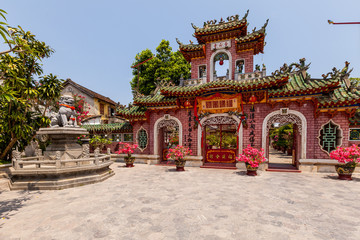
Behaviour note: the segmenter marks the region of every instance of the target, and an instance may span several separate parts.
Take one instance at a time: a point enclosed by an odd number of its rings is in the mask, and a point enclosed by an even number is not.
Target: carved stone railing
[[[264,67],[262,71],[257,71],[249,73],[240,73],[236,71],[235,72],[234,76],[234,80],[238,81],[254,79],[254,78],[258,78],[265,77],[266,75],[266,70]]]
[[[206,77],[202,77],[204,78],[190,79],[183,80],[185,79],[180,79],[180,86],[194,86],[199,85],[205,83],[206,83]]]
[[[82,167],[96,166],[111,161],[111,154],[90,154],[88,158],[72,159],[67,160],[62,159],[48,160],[44,160],[44,156],[26,157],[18,159],[13,157],[12,163],[14,170],[23,170],[46,169],[69,169],[69,168],[73,169],[78,167]]]

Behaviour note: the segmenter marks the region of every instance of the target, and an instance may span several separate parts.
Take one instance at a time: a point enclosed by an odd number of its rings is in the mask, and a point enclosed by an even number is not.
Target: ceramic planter
[[[356,165],[355,163],[351,162],[346,164],[341,164],[335,165],[336,172],[338,173],[338,179],[343,180],[352,180],[351,176],[355,169]]]
[[[181,159],[179,160],[175,160],[176,170],[177,171],[185,171],[184,168],[186,161],[186,160]]]
[[[257,176],[257,173],[258,167],[253,167],[248,163],[244,163],[246,164],[247,174],[249,176]]]
[[[130,157],[126,156],[125,155],[124,160],[126,164],[126,167],[131,168],[129,167],[134,167],[134,164],[133,166],[135,159],[135,157]]]

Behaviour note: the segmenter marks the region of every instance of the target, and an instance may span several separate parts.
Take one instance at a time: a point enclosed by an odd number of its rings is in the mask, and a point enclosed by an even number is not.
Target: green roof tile
[[[81,125],[82,128],[84,128],[90,132],[90,133],[95,132],[104,132],[109,131],[116,132],[131,132],[132,130],[132,126],[130,123],[126,122],[122,123],[118,123],[106,124],[93,124]]]

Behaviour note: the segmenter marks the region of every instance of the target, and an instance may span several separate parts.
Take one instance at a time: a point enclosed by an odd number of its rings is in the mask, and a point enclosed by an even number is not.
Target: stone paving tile
[[[277,239],[327,239],[339,239],[356,240],[360,239],[360,174],[354,174],[354,181],[339,181],[334,174],[260,172],[259,177],[247,177],[245,172],[215,169],[186,168],[186,172],[174,172],[173,167],[153,166],[138,164],[132,169],[124,168],[121,163],[116,163],[112,165],[116,175],[101,183],[57,191],[4,191],[0,193],[0,239],[180,239]]]
[[[272,163],[279,163],[288,164],[292,164],[292,156],[288,156],[287,154],[283,153],[272,148],[269,148],[269,162]]]

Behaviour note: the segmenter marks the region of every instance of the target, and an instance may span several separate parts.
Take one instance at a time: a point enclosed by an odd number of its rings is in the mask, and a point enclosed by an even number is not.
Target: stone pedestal
[[[74,128],[76,127],[70,128],[61,127],[57,128],[42,128],[36,133],[39,135],[47,135],[51,143],[44,152],[44,156],[46,159],[50,159],[54,160],[60,157],[61,160],[77,159],[81,156],[82,152],[82,146],[77,143],[77,137],[81,135],[89,135],[88,131],[82,128]],[[56,156],[56,152],[60,152],[60,156]]]

